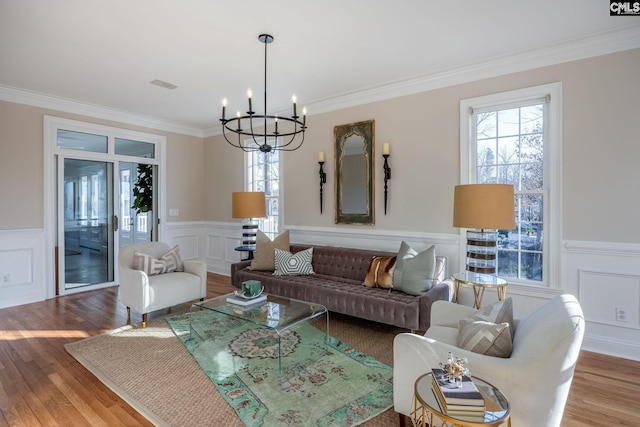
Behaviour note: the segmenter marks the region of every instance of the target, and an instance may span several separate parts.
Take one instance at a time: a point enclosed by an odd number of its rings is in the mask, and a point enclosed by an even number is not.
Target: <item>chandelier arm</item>
[[[245,116],[239,116],[229,119],[225,118],[226,99],[223,100],[223,111],[221,120],[223,128],[223,135],[229,144],[246,152],[260,151],[266,153],[274,151],[294,151],[303,145],[306,128],[306,110],[300,121],[296,111],[296,102],[294,97],[293,104],[293,115],[281,117],[267,114],[267,96],[268,50],[267,45],[273,41],[273,37],[268,34],[261,34],[258,38],[264,45],[264,114],[258,115],[252,110],[251,101],[251,96],[249,92],[249,110]],[[254,119],[262,121],[263,132],[257,134],[254,127]],[[278,120],[290,124],[284,126],[285,132],[279,132]],[[237,143],[232,142],[228,136],[229,132],[237,134],[238,139]],[[270,119],[275,121],[274,129],[270,131],[267,126]],[[249,122],[247,131],[242,130],[242,119]],[[244,135],[254,142],[247,145],[242,139]],[[292,145],[300,133],[302,134],[299,143]],[[273,146],[267,143],[273,138]],[[237,124],[235,129],[230,125]],[[262,138],[262,144],[257,140]],[[285,141],[287,143],[278,143]]]

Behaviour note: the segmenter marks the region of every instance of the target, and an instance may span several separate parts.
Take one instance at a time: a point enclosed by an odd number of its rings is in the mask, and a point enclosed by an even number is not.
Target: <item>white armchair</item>
[[[184,272],[173,272],[156,275],[148,275],[143,271],[134,269],[134,252],[136,251],[159,258],[171,249],[167,244],[160,242],[147,242],[131,245],[120,248],[118,259],[120,283],[120,299],[127,307],[128,317],[131,308],[142,314],[142,326],[146,328],[147,313],[197,299],[203,300],[206,296],[207,280],[206,264],[202,261],[192,260],[183,261]]]
[[[551,427],[560,426],[584,334],[584,318],[580,305],[574,296],[566,294],[555,297],[524,319],[516,320],[511,358],[492,357],[466,351],[457,347],[458,329],[459,320],[470,316],[478,310],[469,307],[438,300],[432,305],[431,325],[424,336],[406,333],[397,335],[394,341],[394,406],[402,420],[410,413],[415,381],[422,374],[429,371],[447,358],[447,354],[450,350],[454,355],[467,358],[471,374],[487,380],[502,391],[511,404],[511,419],[514,426],[540,426]]]

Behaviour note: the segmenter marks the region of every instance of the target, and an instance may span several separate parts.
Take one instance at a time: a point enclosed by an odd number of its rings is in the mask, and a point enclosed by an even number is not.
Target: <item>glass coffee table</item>
[[[326,318],[325,341],[328,342],[329,330],[329,314],[327,308],[318,304],[266,294],[266,300],[247,305],[241,305],[228,302],[226,298],[234,298],[235,294],[229,294],[192,304],[190,312],[207,310],[240,319],[253,324],[259,327],[271,329],[278,335],[278,370],[280,379],[282,375],[281,338],[283,333],[295,326],[324,314]],[[192,316],[190,316],[190,333],[202,340],[207,338],[199,335],[196,329],[192,328]]]

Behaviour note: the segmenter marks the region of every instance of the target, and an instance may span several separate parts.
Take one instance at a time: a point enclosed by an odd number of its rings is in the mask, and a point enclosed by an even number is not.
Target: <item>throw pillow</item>
[[[287,251],[282,250],[275,248],[275,270],[273,275],[307,275],[316,274],[313,270],[312,263],[313,248],[309,248],[305,250],[293,254]]]
[[[368,287],[393,288],[393,273],[396,263],[397,257],[385,257],[373,256],[367,275],[363,284]]]
[[[181,259],[180,254],[179,246],[176,245],[169,251],[161,256],[160,260],[164,261],[166,266],[165,273],[176,271],[179,272],[183,271],[183,264]]]
[[[513,306],[511,297],[501,301],[498,301],[479,310],[471,316],[471,319],[499,324],[504,323],[508,323],[510,330],[511,338],[513,339],[514,330],[513,325],[514,324],[513,317]]]
[[[397,256],[396,266],[393,275],[393,288],[409,294],[418,296],[428,291],[435,284],[434,275],[436,262],[435,255],[435,247],[433,245],[424,251],[419,253],[410,247],[407,243],[403,241]]]
[[[284,231],[272,241],[268,236],[259,230],[258,229],[256,240],[256,248],[254,257],[249,268],[253,270],[270,271],[274,271],[275,267],[275,254],[274,250],[278,249],[286,251],[290,250],[289,234],[289,230]]]
[[[134,269],[143,271],[148,275],[154,275],[167,273],[177,271],[183,271],[183,265],[181,260],[178,246],[176,245],[171,250],[164,254],[158,259],[154,258],[153,256],[136,251],[134,251],[133,266]]]
[[[512,341],[509,324],[505,322],[499,324],[480,320],[468,319],[462,319],[459,323],[458,347],[472,352],[490,356],[506,358],[510,357],[512,350]]]
[[[164,260],[160,260],[155,258],[150,255],[139,252],[134,250],[133,268],[144,272],[148,275],[164,274],[166,265]]]

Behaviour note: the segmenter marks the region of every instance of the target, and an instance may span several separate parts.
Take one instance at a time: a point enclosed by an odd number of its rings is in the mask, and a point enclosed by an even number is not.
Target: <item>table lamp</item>
[[[456,186],[454,192],[454,204],[453,227],[476,229],[467,231],[466,270],[471,272],[496,275],[496,269],[498,229],[505,229],[510,230],[515,228],[514,197],[514,186],[509,184],[470,184]]]
[[[243,219],[242,226],[242,245],[255,245],[257,233],[258,225],[254,220],[256,218],[266,217],[266,201],[264,192],[232,192],[232,218],[238,218]]]

